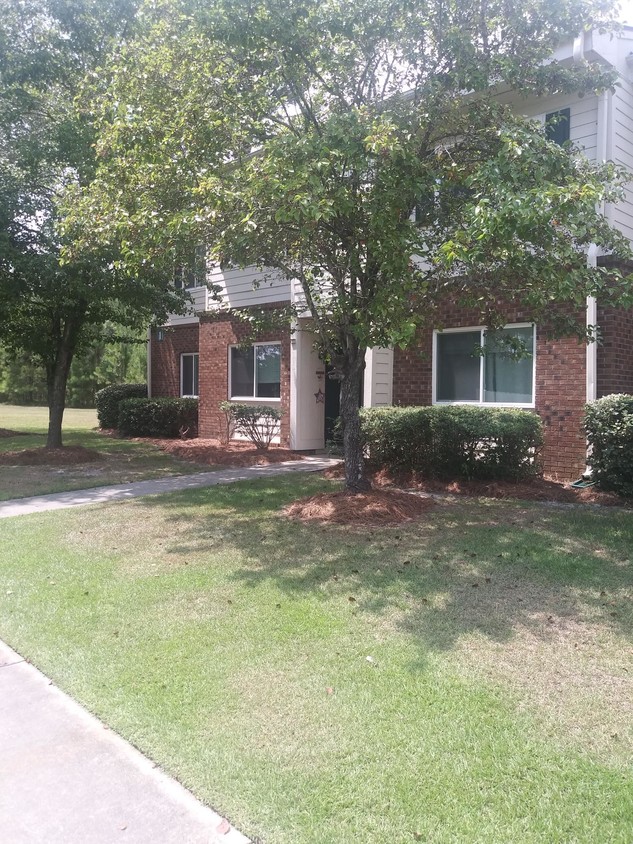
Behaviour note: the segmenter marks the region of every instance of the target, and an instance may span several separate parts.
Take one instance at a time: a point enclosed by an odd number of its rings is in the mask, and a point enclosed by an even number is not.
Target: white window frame
[[[180,358],[180,397],[187,398],[199,398],[199,353],[191,352],[193,353],[181,353]],[[185,357],[198,358],[198,393],[194,394],[185,393],[184,391],[183,362]]]
[[[234,401],[250,401],[257,402],[261,404],[280,403],[282,397],[258,397],[256,394],[247,396],[232,395],[232,349],[245,347],[238,344],[233,344],[228,347],[228,383],[227,387],[229,400]],[[260,346],[279,346],[280,350],[280,365],[281,361],[282,344],[280,340],[249,343],[248,347],[253,349],[253,355],[255,347]],[[257,385],[257,369],[254,365],[254,393],[256,393]],[[280,367],[280,394],[281,392],[281,365]]]
[[[497,402],[487,402],[483,400],[484,390],[484,355],[480,355],[479,393],[480,400],[458,400],[450,401],[437,399],[437,372],[438,356],[437,339],[439,335],[470,332],[480,332],[481,340],[480,344],[483,348],[485,341],[485,333],[488,329],[484,326],[472,326],[446,329],[442,330],[434,329],[433,334],[432,367],[432,405],[460,405],[465,404],[484,407],[500,407],[534,409],[535,405],[536,373],[536,344],[537,338],[536,327],[535,323],[513,323],[502,326],[504,331],[515,328],[532,328],[533,334],[532,377],[532,401],[527,403]]]

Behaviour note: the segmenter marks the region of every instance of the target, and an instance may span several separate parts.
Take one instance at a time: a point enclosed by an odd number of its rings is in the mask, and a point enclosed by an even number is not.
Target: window
[[[229,351],[230,359],[230,398],[257,398],[278,399],[280,395],[280,375],[281,343],[257,343],[251,346],[243,347],[231,347]]]
[[[484,328],[449,330],[435,333],[434,364],[434,403],[462,403],[513,405],[530,407],[534,405],[534,349],[535,327],[531,325],[510,326],[489,336]]]
[[[196,353],[181,354],[181,376],[180,381],[181,389],[180,393],[182,397],[198,397],[199,393],[199,355]]]
[[[181,263],[176,264],[174,272],[174,286],[178,289],[189,289],[206,286],[207,268],[206,248],[203,244],[195,247],[189,258]]]
[[[547,140],[552,141],[558,145],[562,145],[570,140],[570,109],[566,108],[546,114],[545,119],[545,131]]]

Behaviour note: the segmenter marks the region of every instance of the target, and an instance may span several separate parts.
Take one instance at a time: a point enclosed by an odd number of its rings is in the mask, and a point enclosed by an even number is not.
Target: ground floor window
[[[181,355],[181,373],[180,384],[181,388],[180,393],[182,397],[198,397],[199,393],[199,355],[196,353],[187,353]]]
[[[534,407],[535,326],[531,325],[514,325],[488,335],[486,328],[451,329],[435,332],[433,361],[434,399],[435,403],[459,403],[494,404],[525,407]]]
[[[257,343],[250,346],[231,346],[229,353],[230,373],[230,399],[260,398],[275,399],[280,398],[280,377],[281,343]]]

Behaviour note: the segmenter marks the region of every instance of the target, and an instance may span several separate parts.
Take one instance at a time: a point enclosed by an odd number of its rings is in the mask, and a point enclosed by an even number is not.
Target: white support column
[[[365,360],[364,386],[363,393],[363,405],[367,407],[384,406],[392,404],[393,400],[393,349],[376,347],[367,350]]]
[[[325,399],[325,365],[319,358],[314,348],[314,335],[311,329],[311,319],[299,319],[294,321],[292,328],[290,363],[290,448],[296,450],[319,450],[324,448]]]

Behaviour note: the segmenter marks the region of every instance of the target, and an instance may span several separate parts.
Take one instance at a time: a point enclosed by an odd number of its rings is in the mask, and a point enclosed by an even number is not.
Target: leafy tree
[[[548,60],[558,43],[609,19],[608,7],[592,0],[551,3],[544,0],[419,0],[214,0],[208,3],[166,0],[147,11],[144,30],[111,67],[111,85],[101,105],[100,168],[86,203],[100,226],[91,234],[104,242],[120,241],[130,266],[157,259],[168,241],[208,242],[215,260],[275,268],[299,285],[303,301],[297,308],[310,310],[318,345],[340,380],[347,489],[365,489],[358,406],[365,350],[373,345],[410,344],[441,299],[480,308],[484,322],[493,330],[503,324],[503,303],[521,301],[536,321],[551,317],[553,301],[582,308],[589,293],[623,302],[630,293],[628,282],[586,264],[589,243],[626,257],[629,246],[595,209],[603,201],[616,200],[624,175],[611,165],[590,165],[580,154],[549,142],[542,128],[513,114],[497,95],[508,87],[522,94],[589,93],[611,85],[614,79],[596,64],[565,66]],[[579,330],[573,320],[561,320],[560,330]]]
[[[68,211],[93,179],[95,171],[95,128],[83,93],[87,76],[96,84],[96,71],[113,44],[123,43],[135,28],[136,0],[103,0],[97,4],[89,0],[3,0],[0,22],[0,339],[9,353],[34,355],[45,368],[49,414],[48,447],[59,447],[62,443],[61,428],[70,366],[76,353],[91,342],[107,319],[134,329],[146,324],[153,315],[182,307],[182,299],[169,292],[164,273],[156,266],[136,267],[133,276],[121,262],[118,250],[105,242],[65,254],[76,238],[93,224],[93,220],[76,218],[68,225]]]
[[[85,341],[73,357],[68,378],[66,407],[95,407],[95,392],[112,384],[136,383],[143,382],[146,377],[146,332],[136,333],[124,330],[107,322],[91,342]],[[0,345],[0,401],[25,405],[44,405],[47,399],[46,378],[40,361],[28,352],[13,354]],[[127,335],[127,340],[119,339]]]

